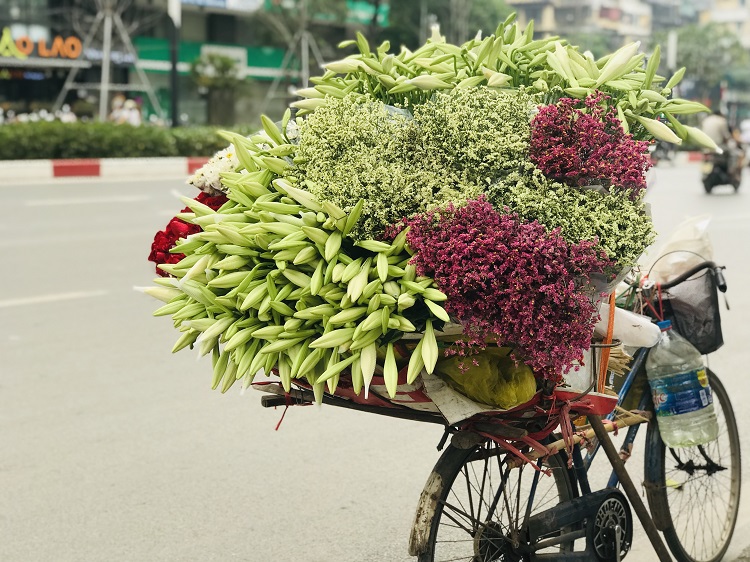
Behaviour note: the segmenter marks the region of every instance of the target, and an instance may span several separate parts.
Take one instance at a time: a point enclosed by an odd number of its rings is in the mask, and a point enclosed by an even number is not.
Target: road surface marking
[[[43,295],[32,297],[4,300],[0,301],[0,308],[5,308],[17,306],[21,306],[63,301],[102,296],[108,294],[108,291],[102,290],[96,290],[94,291],[84,291]]]
[[[8,248],[17,249],[21,247],[41,245],[67,247],[64,245],[73,242],[81,242],[91,245],[93,237],[97,243],[109,240],[116,240],[124,238],[133,238],[137,239],[142,237],[150,244],[153,240],[154,234],[157,228],[155,225],[154,227],[144,227],[140,229],[117,230],[112,232],[106,232],[93,234],[89,233],[82,233],[74,235],[43,236],[38,238],[28,239],[13,239],[0,237],[0,248]],[[76,250],[87,251],[87,246],[82,245],[78,245]]]
[[[116,196],[94,197],[67,198],[44,199],[25,201],[26,207],[51,206],[69,205],[92,204],[127,203],[143,202],[151,199],[151,197],[145,195],[133,195],[129,196]]]

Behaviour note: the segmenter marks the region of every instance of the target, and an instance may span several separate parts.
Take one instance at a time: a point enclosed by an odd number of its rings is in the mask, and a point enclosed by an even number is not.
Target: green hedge
[[[0,160],[135,157],[193,156],[209,156],[229,144],[216,133],[221,129],[209,127],[197,127],[170,129],[148,126],[137,127],[104,123],[83,123],[38,122],[34,123],[18,123],[0,126]],[[232,131],[247,135],[257,130],[247,126],[231,127]]]

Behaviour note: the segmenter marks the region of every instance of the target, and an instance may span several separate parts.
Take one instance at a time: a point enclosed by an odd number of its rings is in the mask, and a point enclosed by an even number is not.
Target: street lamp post
[[[181,0],[169,0],[168,7],[168,12],[169,16],[172,21],[172,30],[170,44],[170,60],[171,64],[170,73],[170,87],[171,127],[178,127],[180,123],[178,105],[179,98],[178,71],[178,60],[179,44],[181,21]]]

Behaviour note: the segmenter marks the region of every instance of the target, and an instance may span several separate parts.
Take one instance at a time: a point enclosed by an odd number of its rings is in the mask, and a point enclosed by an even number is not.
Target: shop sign
[[[202,57],[209,54],[214,54],[223,56],[232,59],[240,72],[244,72],[244,71],[248,64],[248,53],[246,48],[240,47],[234,47],[215,45],[203,44],[200,51]]]
[[[135,64],[137,59],[135,55],[131,53],[116,50],[110,51],[110,61],[115,64]],[[91,61],[103,61],[104,57],[104,52],[99,49],[87,48],[84,52],[84,59]]]
[[[73,59],[78,59],[82,53],[82,45],[80,39],[74,36],[64,37],[57,35],[49,43],[43,39],[35,42],[29,36],[22,36],[14,39],[11,34],[10,28],[5,27],[0,38],[0,57],[16,58],[22,60],[33,55],[40,58]]]
[[[241,12],[254,12],[263,7],[265,0],[182,0],[182,5],[189,5],[207,8],[211,8],[236,11]]]
[[[43,72],[25,71],[18,69],[0,69],[0,80],[25,80],[40,81],[45,79],[45,76]]]

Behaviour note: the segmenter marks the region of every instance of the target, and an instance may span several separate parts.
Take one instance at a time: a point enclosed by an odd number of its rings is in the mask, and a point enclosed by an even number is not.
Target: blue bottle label
[[[673,375],[649,381],[656,413],[659,416],[670,416],[684,414],[701,410],[713,402],[705,368],[692,371]]]

